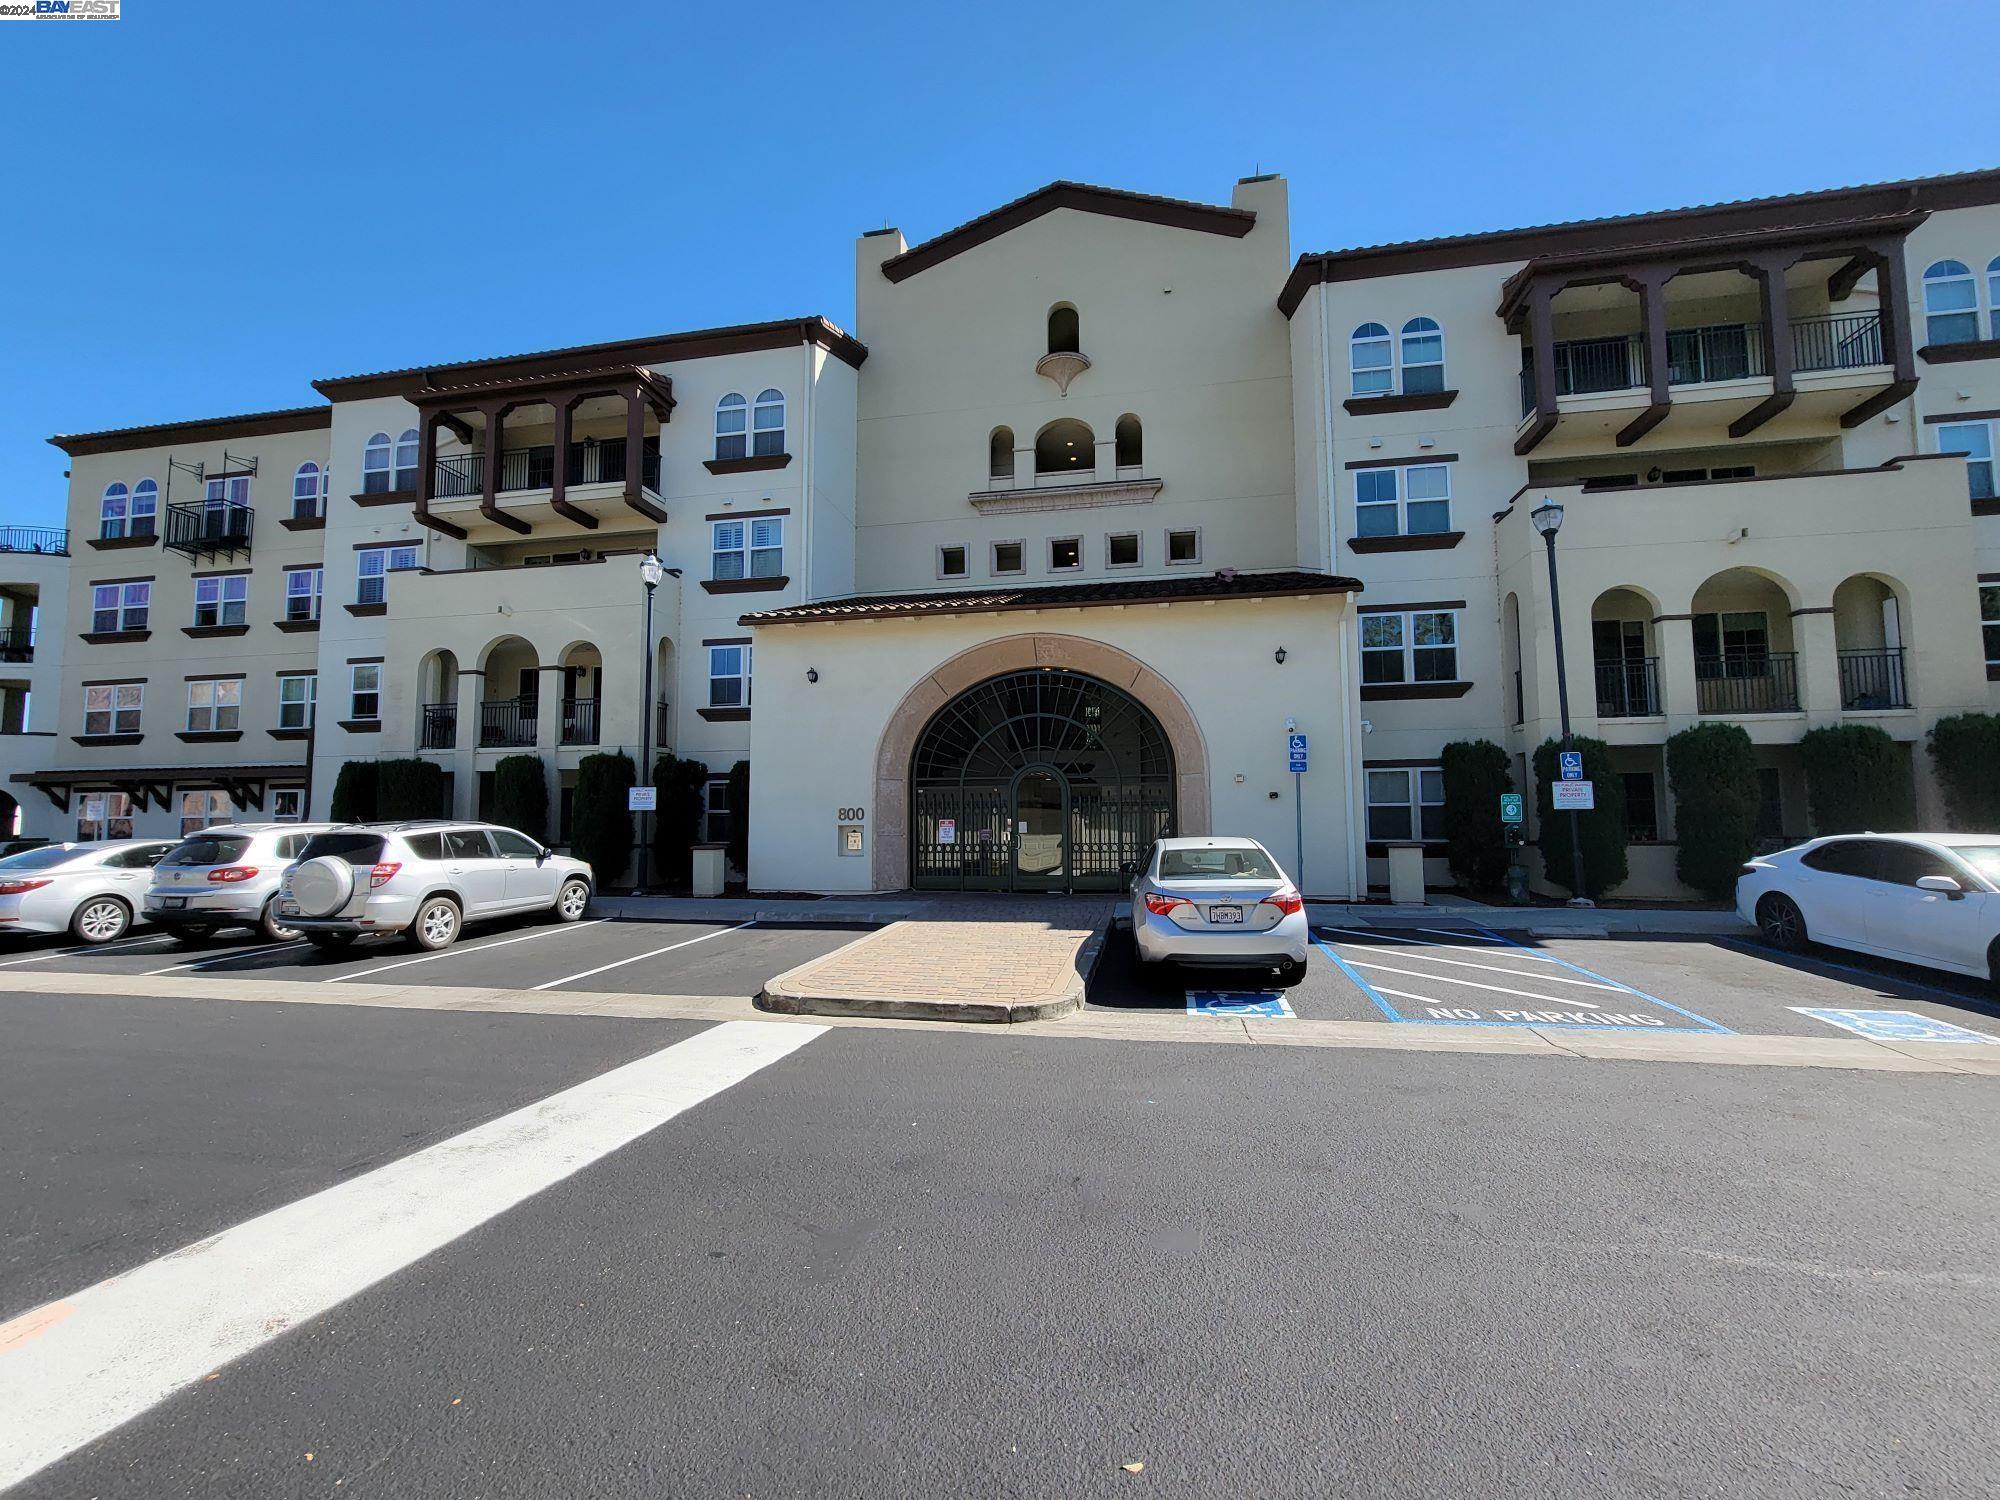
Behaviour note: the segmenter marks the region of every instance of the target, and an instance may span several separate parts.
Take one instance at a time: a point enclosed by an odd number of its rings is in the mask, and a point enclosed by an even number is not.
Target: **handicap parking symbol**
[[[1201,991],[1191,990],[1186,992],[1188,1014],[1227,1018],[1296,1018],[1284,994],[1276,991],[1240,992],[1232,991]]]
[[[1790,1007],[1794,1011],[1875,1040],[1936,1041],[1966,1044],[2000,1044],[2000,1038],[1907,1010],[1883,1010],[1816,1007]]]

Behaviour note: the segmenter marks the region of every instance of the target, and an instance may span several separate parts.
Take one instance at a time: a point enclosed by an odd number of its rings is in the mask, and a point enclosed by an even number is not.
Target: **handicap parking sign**
[[[1290,733],[1288,737],[1288,759],[1290,772],[1303,773],[1309,769],[1308,736],[1303,733]]]
[[[1560,778],[1564,780],[1579,780],[1583,778],[1583,757],[1581,751],[1559,751]]]

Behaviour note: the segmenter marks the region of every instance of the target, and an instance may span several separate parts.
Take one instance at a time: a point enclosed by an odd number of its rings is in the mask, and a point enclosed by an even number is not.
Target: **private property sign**
[[[1566,780],[1555,783],[1552,787],[1552,805],[1555,810],[1594,811],[1594,784],[1588,781]]]

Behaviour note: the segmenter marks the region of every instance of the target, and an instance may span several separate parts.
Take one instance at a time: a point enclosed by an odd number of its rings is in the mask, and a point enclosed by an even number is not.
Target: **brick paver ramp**
[[[941,897],[921,915],[895,923],[769,981],[757,1004],[777,1012],[860,1015],[998,1023],[1045,1019],[1077,1008],[1116,901],[1114,896],[1079,897]]]

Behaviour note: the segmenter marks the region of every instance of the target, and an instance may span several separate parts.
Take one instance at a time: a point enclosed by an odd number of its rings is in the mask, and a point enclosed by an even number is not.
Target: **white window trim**
[[[989,577],[1020,577],[1027,574],[1025,538],[1019,539],[996,539],[989,544]],[[1020,548],[1021,565],[1017,568],[1003,569],[998,566],[998,550],[1005,546],[1011,546]]]
[[[1370,319],[1356,324],[1349,336],[1349,395],[1357,399],[1363,399],[1393,396],[1397,392],[1396,334],[1390,325]],[[1368,367],[1365,373],[1370,375],[1387,374],[1388,385],[1381,390],[1363,389],[1357,384],[1357,377],[1364,373],[1357,361],[1358,346],[1365,344],[1383,343],[1387,346],[1388,360],[1386,364]],[[1363,332],[1375,328],[1381,329],[1381,334]]]
[[[360,604],[386,603],[387,590],[386,577],[396,571],[413,571],[421,567],[422,545],[411,540],[367,546],[356,550],[356,580],[355,603]],[[373,599],[365,597],[364,583],[371,578],[380,580],[381,597]],[[380,571],[375,573],[365,573],[362,567],[363,560],[372,556],[379,556],[383,559]],[[395,553],[407,549],[414,559],[405,566],[394,566]]]
[[[1201,565],[1203,550],[1202,527],[1167,527],[1163,534],[1163,565],[1170,567],[1192,567]],[[1172,555],[1172,537],[1180,534],[1191,534],[1194,539],[1194,556],[1186,559],[1175,559]]]
[[[136,681],[92,684],[84,689],[83,735],[87,736],[142,733],[145,683]],[[102,690],[108,694],[107,707],[95,711],[89,707],[91,693]],[[104,727],[92,729],[90,720],[93,713],[103,714],[105,721]],[[130,727],[119,728],[120,714],[131,714]],[[130,705],[119,702],[126,689],[132,689]]]
[[[714,709],[749,709],[752,705],[753,679],[753,646],[746,644],[713,645],[706,647],[709,690],[707,707]],[[719,682],[741,681],[741,691],[738,701],[731,703],[717,703],[714,686]],[[741,652],[741,671],[718,673],[716,669],[717,652],[736,651]]]
[[[305,793],[303,787],[275,787],[270,789],[272,808],[270,816],[275,822],[303,822],[305,807]],[[288,802],[293,805],[291,811],[286,811],[285,807]]]
[[[1984,276],[1972,268],[1977,263],[1963,261],[1954,256],[1944,256],[1931,263],[1920,276],[1925,325],[1924,332],[1926,345],[1978,342],[1986,328],[2000,315],[1990,291],[1992,265]],[[1970,338],[1940,341],[1931,337],[1930,324],[1933,317],[1970,317],[1973,329]],[[1965,282],[1971,295],[1968,308],[1933,310],[1931,303],[1932,289]],[[1933,278],[1928,273],[1932,268],[1947,263],[1961,265],[1965,271]]]
[[[130,504],[131,496],[129,488],[121,482],[114,482],[107,485],[100,499],[100,525],[99,538],[104,540],[124,538],[129,534]],[[118,514],[114,516],[111,512],[114,502],[118,508]]]
[[[1143,532],[1134,530],[1130,532],[1110,533],[1104,536],[1104,566],[1107,571],[1142,568],[1144,558]],[[1115,540],[1129,538],[1134,545],[1134,558],[1129,562],[1115,562],[1112,557],[1112,545]]]
[[[936,577],[941,581],[967,580],[970,576],[970,544],[966,542],[939,543],[934,552],[934,562]],[[959,573],[947,573],[944,568],[944,552],[956,548],[961,554],[963,566]]]
[[[1083,572],[1084,560],[1083,538],[1079,535],[1049,537],[1047,544],[1047,570],[1051,573]],[[1068,543],[1074,545],[1076,560],[1073,564],[1058,565],[1055,559],[1055,550],[1058,544]]]
[[[717,400],[713,413],[712,434],[714,441],[714,462],[727,462],[750,456],[751,449],[751,404],[738,392],[728,392]],[[721,420],[725,410],[741,415],[742,426],[739,430],[724,433]],[[724,455],[722,445],[727,438],[740,441],[744,447],[741,454]]]
[[[712,777],[703,785],[703,841],[710,843],[726,842],[729,836],[728,777]],[[722,821],[722,831],[718,836],[715,825],[718,818]]]
[[[250,575],[245,573],[206,576],[194,578],[194,599],[192,624],[195,629],[248,625],[248,589]],[[204,622],[202,615],[204,604],[202,597],[204,586],[213,586],[217,595],[212,605],[216,618]],[[227,619],[228,607],[233,603],[239,606],[239,619]],[[236,598],[231,598],[231,584],[236,585]]]
[[[370,436],[364,445],[362,466],[363,492],[369,494],[390,492],[393,488],[395,440],[386,432],[376,432]],[[379,485],[371,483],[371,477],[378,474],[382,476]]]
[[[349,663],[349,719],[354,722],[379,723],[381,718],[380,712],[383,677],[382,663]],[[358,697],[365,692],[375,697],[375,712],[371,714],[361,712],[357,703]],[[365,673],[374,673],[374,687],[364,690],[358,687],[359,677]]]
[[[282,730],[308,730],[314,727],[316,717],[317,673],[313,671],[277,674],[278,688],[277,700],[278,710],[276,727]],[[287,700],[285,688],[292,682],[305,682],[306,690],[302,700]],[[297,724],[286,724],[285,717],[287,707],[303,707],[302,721]]]
[[[1401,621],[1401,643],[1397,648],[1361,646],[1364,669],[1361,681],[1362,686],[1405,685],[1434,685],[1465,682],[1461,654],[1465,644],[1459,629],[1461,611],[1454,609],[1375,610],[1362,615],[1364,638],[1367,621],[1386,618]],[[1415,642],[1414,619],[1420,616],[1445,616],[1451,620],[1451,646],[1420,645]],[[1415,673],[1415,653],[1420,650],[1432,652],[1451,649],[1453,676],[1446,678],[1418,678]],[[1393,650],[1400,656],[1402,676],[1392,679],[1370,680],[1365,674],[1365,662],[1369,655],[1387,655]]]
[[[152,580],[140,580],[119,584],[93,584],[91,608],[92,618],[92,633],[119,633],[150,629],[150,599]],[[96,601],[99,588],[116,590],[117,601],[115,607],[117,618],[108,632],[98,632],[95,617],[101,608]],[[145,616],[135,624],[128,617],[140,610]],[[133,603],[135,591],[144,591],[139,603]]]
[[[1407,767],[1364,766],[1364,834],[1368,842],[1381,842],[1442,844],[1443,838],[1425,838],[1422,829],[1422,808],[1427,807],[1443,807],[1443,797],[1433,802],[1423,802],[1422,797],[1423,772],[1442,772],[1438,764]],[[1369,812],[1378,807],[1407,809],[1410,816],[1410,834],[1401,838],[1378,838],[1370,824]],[[1375,777],[1399,774],[1404,778],[1405,789],[1403,800],[1377,801],[1373,795]]]
[[[185,838],[206,828],[231,821],[237,811],[232,799],[223,790],[208,788],[179,790],[177,797],[181,837]],[[192,814],[188,811],[190,798],[199,800],[200,811]],[[220,809],[216,805],[216,799],[220,799]]]
[[[198,678],[187,681],[187,700],[184,730],[188,733],[241,732],[245,678]],[[227,689],[234,688],[235,703],[221,702]],[[208,714],[208,723],[198,725],[194,719],[198,711]],[[228,723],[222,722],[225,710],[234,710],[235,717]],[[205,695],[208,701],[202,704],[196,700]]]
[[[285,583],[283,611],[285,621],[304,620],[320,620],[324,587],[324,571],[321,565],[287,567],[284,571]],[[291,586],[292,577],[311,574],[313,585],[308,595],[294,595]],[[291,612],[291,604],[294,598],[305,597],[312,601],[308,615],[294,616]]]
[[[327,492],[327,469],[315,461],[309,460],[301,463],[294,471],[292,492],[292,520],[299,520],[325,516]],[[302,494],[301,480],[310,480]],[[306,508],[301,512],[300,501],[306,501]]]
[[[749,452],[751,457],[776,457],[786,454],[786,399],[782,391],[772,388],[766,388],[758,393],[751,406],[749,433]],[[777,449],[764,453],[759,452],[759,438],[773,432],[777,435]],[[761,420],[773,412],[777,413],[776,427],[763,426]]]
[[[1365,539],[1388,536],[1402,537],[1448,535],[1453,529],[1453,462],[1414,458],[1407,462],[1354,469],[1350,497],[1354,512],[1354,538]],[[1389,508],[1390,502],[1373,501],[1365,502],[1359,496],[1363,475],[1390,473],[1395,476],[1397,493],[1394,503],[1396,530],[1386,533],[1365,533],[1361,530],[1360,513],[1363,508],[1380,509]],[[1439,531],[1414,532],[1410,530],[1409,508],[1412,503],[1420,505],[1444,504],[1446,512],[1446,525]],[[1443,471],[1445,493],[1441,496],[1420,497],[1412,501],[1409,479],[1412,470],[1437,469]]]
[[[1437,369],[1439,388],[1434,392],[1429,391],[1414,393],[1420,395],[1440,394],[1448,388],[1448,353],[1442,320],[1420,313],[1405,320],[1397,332],[1394,354],[1396,390],[1403,395],[1414,394],[1407,389],[1407,371],[1411,369]],[[1406,341],[1431,337],[1434,333],[1438,343],[1438,358],[1434,361],[1418,361],[1413,364],[1405,356]],[[1434,330],[1412,330],[1409,325],[1421,320],[1436,324]]]
[[[1935,440],[1939,454],[1959,454],[1961,450],[1945,447],[1945,432],[1957,428],[1982,428],[1986,434],[1988,451],[1984,460],[1968,454],[1964,455],[1969,466],[1975,462],[1985,462],[1989,468],[1989,478],[1994,481],[1990,487],[1995,494],[2000,494],[2000,422],[1990,418],[1934,423]]]
[[[1439,391],[1415,393],[1429,396],[1449,389],[1449,355],[1447,335],[1443,320],[1431,314],[1418,312],[1396,322],[1367,317],[1356,324],[1349,336],[1349,395],[1358,400],[1386,398],[1411,394],[1406,387],[1406,369],[1438,369]],[[1356,366],[1357,345],[1384,342],[1388,345],[1388,364],[1369,369],[1368,374],[1388,373],[1388,388],[1380,390],[1362,390],[1354,378],[1363,372]],[[1404,355],[1405,340],[1433,337],[1433,330],[1410,331],[1409,324],[1424,318],[1436,325],[1434,332],[1439,344],[1439,358],[1435,361],[1407,362]],[[1385,330],[1384,335],[1361,338],[1361,329],[1375,327]]]
[[[1990,627],[1997,632],[1991,644],[1986,646],[1984,653],[1986,663],[1989,668],[2000,667],[2000,582],[1979,584],[1978,602],[1983,643],[1987,638],[1985,632]],[[1991,615],[1987,614],[1987,601],[1990,595],[1993,602]]]

